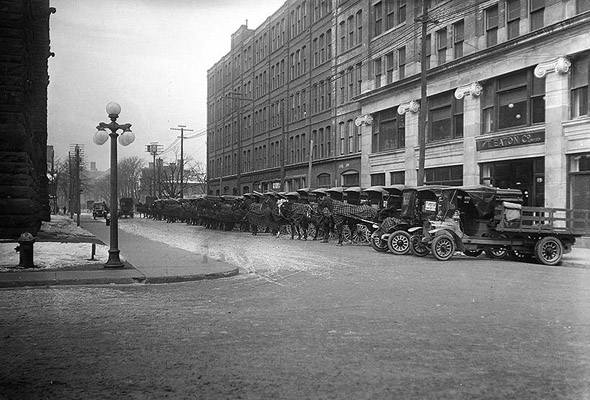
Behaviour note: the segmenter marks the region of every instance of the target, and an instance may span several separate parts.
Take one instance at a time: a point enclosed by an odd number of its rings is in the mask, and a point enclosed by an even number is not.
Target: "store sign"
[[[476,147],[477,151],[518,146],[540,143],[544,142],[545,138],[545,132],[535,132],[533,133],[520,133],[478,140],[476,142]]]

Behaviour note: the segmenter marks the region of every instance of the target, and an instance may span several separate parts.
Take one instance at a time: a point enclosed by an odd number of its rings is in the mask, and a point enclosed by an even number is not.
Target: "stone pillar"
[[[458,87],[455,92],[455,98],[460,99],[464,99],[464,127],[463,150],[463,185],[476,185],[480,183],[480,173],[478,165],[478,156],[476,148],[476,137],[481,133],[481,115],[480,96],[482,91],[482,87],[477,81],[464,86]]]
[[[418,147],[418,131],[419,103],[412,101],[410,102],[399,106],[398,111],[400,115],[405,114],[405,186],[417,186],[417,173],[419,152]]]
[[[571,63],[564,57],[560,57],[554,60],[539,64],[535,69],[535,75],[540,78],[545,77],[545,195],[545,207],[565,208],[567,203],[567,168],[565,150],[566,143],[563,133],[562,122],[568,120],[569,106],[569,94],[568,73]]]

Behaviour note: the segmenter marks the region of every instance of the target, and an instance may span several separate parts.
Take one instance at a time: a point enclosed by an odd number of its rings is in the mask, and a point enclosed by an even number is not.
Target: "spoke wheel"
[[[374,232],[370,237],[370,243],[372,248],[378,252],[386,252],[389,250],[387,242],[383,240],[380,237],[380,233],[378,232]]]
[[[508,253],[508,251],[504,248],[491,248],[485,250],[486,255],[490,258],[495,259],[502,259],[507,257]]]
[[[467,256],[472,257],[477,257],[482,254],[483,251],[481,250],[467,250],[463,253]]]
[[[415,234],[411,235],[410,242],[410,250],[413,255],[420,257],[424,257],[429,254],[430,250],[428,246],[425,245],[422,241],[422,236],[419,232]]]
[[[453,255],[455,251],[455,243],[453,238],[447,234],[443,234],[435,237],[431,244],[431,250],[435,258],[440,261],[445,261],[450,259]]]
[[[538,261],[546,265],[557,265],[561,261],[563,253],[563,246],[560,240],[553,236],[549,236],[543,238],[535,244],[535,255]]]
[[[403,255],[407,254],[410,250],[410,242],[411,236],[405,231],[399,230],[392,233],[389,237],[387,243],[389,249],[393,254],[398,255]]]

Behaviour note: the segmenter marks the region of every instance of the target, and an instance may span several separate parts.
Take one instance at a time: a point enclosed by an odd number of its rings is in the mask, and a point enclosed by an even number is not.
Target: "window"
[[[348,137],[348,141],[347,148],[349,154],[355,152],[355,135],[354,124],[353,120],[348,120],[346,126],[347,133]]]
[[[356,171],[348,171],[343,173],[342,174],[342,186],[347,187],[359,186],[359,173]]]
[[[579,116],[589,115],[589,93],[588,86],[589,88],[590,65],[590,56],[587,54],[583,57],[573,60],[572,65],[571,93],[572,113],[572,118],[581,117]]]
[[[344,155],[346,152],[345,132],[344,129],[344,122],[340,122],[338,128],[339,131],[340,155]]]
[[[356,95],[360,95],[361,94],[362,84],[362,63],[357,63],[355,69],[356,67],[355,73],[356,71]]]
[[[463,165],[454,166],[435,168],[430,168],[425,170],[425,183],[428,185],[438,185],[461,186],[463,185]]]
[[[498,131],[498,130],[544,122],[545,118],[545,79],[535,77],[532,69],[523,70],[494,79],[485,85],[482,103],[482,113],[484,133]]]
[[[382,32],[382,2],[378,2],[373,6],[374,26],[374,36],[379,36]]]
[[[393,28],[396,24],[395,15],[395,6],[394,1],[390,0],[385,0],[386,13],[385,28],[386,31]]]
[[[331,179],[330,174],[324,173],[317,175],[318,188],[319,187],[327,187],[327,188],[331,187]]]
[[[406,0],[399,0],[398,5],[398,23],[401,24],[405,22],[406,20]]]
[[[341,53],[345,51],[346,49],[346,37],[345,22],[343,21],[339,23],[340,37],[340,51]]]
[[[356,28],[354,24],[354,16],[350,16],[347,20],[348,36],[348,47],[349,49],[353,47],[354,47],[355,43],[354,37]]]
[[[463,99],[459,100],[456,99],[451,91],[428,99],[429,112],[428,113],[428,119],[430,127],[429,134],[427,137],[428,142],[458,138],[463,136]]]
[[[400,80],[405,78],[405,74],[406,56],[406,50],[405,46],[398,49],[398,77]]]
[[[371,186],[375,186],[379,185],[384,186],[385,184],[385,173],[379,173],[375,174],[371,174],[370,176],[371,180]]]
[[[356,14],[356,18],[357,38],[357,44],[361,44],[363,39],[362,36],[362,10],[359,10]]]
[[[437,32],[437,49],[438,65],[442,65],[446,62],[447,40],[447,30],[448,29],[444,28],[438,31]]]
[[[520,32],[519,26],[520,22],[520,0],[507,0],[507,8],[506,12],[507,24],[507,35],[508,39],[513,39],[519,36]]]
[[[393,185],[401,185],[405,184],[405,171],[398,171],[394,172],[390,172],[390,184]]]
[[[375,114],[372,126],[372,153],[403,148],[405,147],[405,116],[397,114],[397,107],[394,107]]]
[[[454,54],[454,58],[456,59],[463,57],[464,51],[463,52],[464,41],[464,21],[462,20],[453,24],[453,36]]]
[[[382,66],[381,58],[380,58],[373,60],[374,70],[375,84],[375,88],[377,88],[381,87]]]
[[[485,15],[486,13],[486,41],[487,47],[490,47],[496,45],[498,41],[498,4],[486,9]]]
[[[590,11],[590,0],[577,0],[576,3],[576,9],[577,13],[582,13],[588,11]]]
[[[425,65],[426,69],[430,69],[431,65],[431,61],[432,47],[431,35],[429,33],[426,38],[426,42],[425,47],[426,48],[425,55]]]
[[[545,0],[531,0],[530,6],[530,10],[531,30],[532,31],[542,28],[544,25],[544,16]]]
[[[386,69],[387,67],[386,74],[386,83],[389,84],[393,82],[394,61],[394,53],[393,51],[385,55],[386,61]]]

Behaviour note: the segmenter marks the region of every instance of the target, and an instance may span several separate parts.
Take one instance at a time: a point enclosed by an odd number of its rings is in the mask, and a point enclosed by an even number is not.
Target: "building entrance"
[[[492,186],[505,189],[520,189],[523,193],[524,205],[539,207],[543,207],[545,203],[544,180],[544,157],[514,160],[490,163],[482,165],[483,183],[490,183]]]

